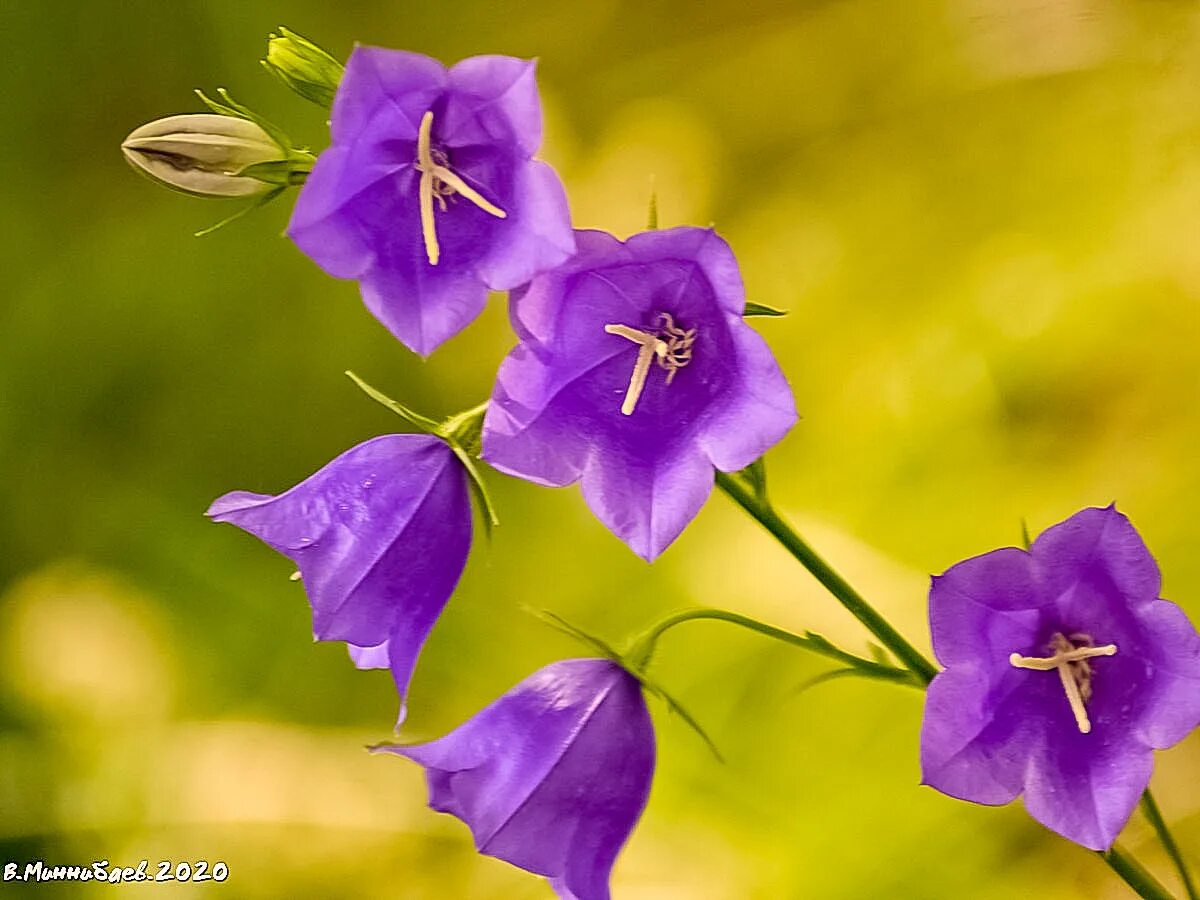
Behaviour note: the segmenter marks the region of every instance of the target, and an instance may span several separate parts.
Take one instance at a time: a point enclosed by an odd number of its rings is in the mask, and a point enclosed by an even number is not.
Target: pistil
[[[621,336],[640,345],[637,358],[621,409],[622,414],[628,416],[632,414],[643,390],[650,367],[654,357],[664,358],[667,352],[667,344],[654,334],[619,324],[606,324],[604,329],[607,333]]]
[[[696,332],[695,328],[686,330],[676,326],[673,317],[667,313],[658,313],[660,327],[657,332],[646,331],[621,324],[605,324],[605,331],[639,344],[639,351],[621,409],[622,415],[632,415],[645,386],[651,364],[656,358],[660,366],[667,372],[666,383],[671,384],[677,371],[691,362]]]
[[[434,200],[436,199],[443,213],[447,209],[446,198],[459,194],[487,213],[501,219],[506,218],[506,212],[487,200],[450,169],[445,154],[432,148],[431,139],[433,111],[426,111],[420,123],[418,134],[416,168],[421,174],[419,185],[419,199],[423,238],[427,256],[431,265],[437,265],[440,257],[440,247],[437,238],[434,217]]]
[[[1087,735],[1091,730],[1091,724],[1086,712],[1086,703],[1091,697],[1091,668],[1088,659],[1103,656],[1114,656],[1117,652],[1116,645],[1091,646],[1090,638],[1085,635],[1072,635],[1073,639],[1082,641],[1084,646],[1077,646],[1060,633],[1054,633],[1049,648],[1054,654],[1048,657],[1026,657],[1014,652],[1010,656],[1009,660],[1012,667],[1041,671],[1057,670],[1079,731]]]

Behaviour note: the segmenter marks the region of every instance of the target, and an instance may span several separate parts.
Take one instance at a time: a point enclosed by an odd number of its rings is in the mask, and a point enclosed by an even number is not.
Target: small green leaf
[[[1030,550],[1032,542],[1026,518],[1022,517],[1021,522],[1021,533],[1023,546],[1026,551]]]
[[[743,317],[753,317],[757,316],[772,317],[780,317],[788,314],[787,310],[782,310],[763,304],[751,301],[747,301],[744,308]]]
[[[285,188],[281,186],[272,189],[258,198],[257,200],[211,226],[194,233],[193,237],[203,237],[213,233],[254,211],[264,206],[282,194]]]
[[[650,196],[648,207],[647,230],[658,230],[659,226],[657,198],[656,190],[652,189]]]

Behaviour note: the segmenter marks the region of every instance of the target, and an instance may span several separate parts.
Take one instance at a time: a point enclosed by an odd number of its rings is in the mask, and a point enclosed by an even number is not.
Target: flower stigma
[[[435,198],[443,212],[447,210],[446,197],[461,195],[492,216],[503,219],[507,216],[506,212],[488,201],[449,168],[449,160],[444,152],[431,146],[433,115],[431,110],[425,112],[420,124],[418,133],[416,169],[422,173],[419,184],[419,196],[422,230],[427,257],[431,265],[437,265],[440,257],[440,249],[436,233],[434,213]]]
[[[658,313],[659,328],[654,333],[619,324],[605,324],[605,332],[620,336],[640,345],[638,354],[621,409],[622,415],[632,415],[644,388],[652,362],[656,359],[661,367],[667,372],[666,383],[671,383],[677,371],[690,363],[696,334],[696,328],[686,330],[678,327],[670,313]]]
[[[1114,656],[1117,652],[1116,644],[1093,646],[1089,635],[1073,634],[1069,639],[1059,632],[1055,632],[1048,647],[1052,654],[1048,657],[1026,657],[1014,652],[1008,657],[1012,667],[1041,671],[1057,670],[1079,730],[1083,735],[1091,732],[1091,724],[1086,711],[1086,704],[1092,696],[1090,658],[1102,656]]]

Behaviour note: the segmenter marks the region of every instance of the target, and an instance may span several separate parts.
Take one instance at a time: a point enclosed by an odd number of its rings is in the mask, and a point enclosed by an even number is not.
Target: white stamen
[[[434,200],[436,196],[442,212],[446,210],[445,196],[459,194],[490,215],[502,219],[506,218],[506,212],[487,200],[448,167],[435,160],[431,142],[433,111],[426,111],[419,126],[418,135],[416,169],[422,173],[419,184],[419,200],[423,239],[428,259],[431,265],[437,265],[440,257],[440,248],[436,233],[434,215]],[[444,162],[447,158],[439,153],[439,158]]]
[[[301,573],[298,569],[289,576],[289,580],[294,582],[301,580]]]
[[[1097,647],[1085,646],[1076,648],[1060,634],[1055,634],[1052,647],[1055,651],[1051,657],[1026,657],[1014,652],[1008,659],[1013,667],[1039,671],[1057,670],[1079,731],[1084,734],[1091,733],[1091,724],[1086,711],[1084,693],[1090,694],[1090,684],[1083,684],[1085,678],[1090,680],[1090,671],[1081,672],[1072,667],[1071,663],[1082,663],[1089,658],[1116,655],[1117,645],[1109,644]]]
[[[618,335],[640,345],[637,358],[621,409],[622,414],[627,416],[632,415],[645,385],[646,379],[655,356],[663,358],[667,351],[667,345],[654,334],[619,324],[605,324],[605,331],[610,334]]]

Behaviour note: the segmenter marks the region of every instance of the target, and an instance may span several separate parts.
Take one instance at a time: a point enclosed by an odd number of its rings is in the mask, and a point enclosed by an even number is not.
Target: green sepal
[[[747,301],[743,313],[743,317],[780,317],[788,315],[787,311],[752,301]]]
[[[231,174],[239,176],[251,177],[261,181],[287,187],[303,183],[315,164],[316,157],[307,151],[290,148],[287,151],[289,158],[251,164]]]
[[[489,402],[485,401],[477,406],[449,417],[440,424],[434,433],[446,440],[466,468],[475,500],[479,507],[486,534],[490,537],[491,529],[500,523],[484,480],[475,461],[479,458],[482,448],[481,437],[483,420]]]
[[[767,478],[765,456],[759,458],[745,468],[732,474],[742,479],[750,487],[758,501],[765,505],[769,505],[767,490]]]
[[[1021,528],[1021,533],[1023,548],[1027,551],[1031,550],[1032,540],[1026,519],[1022,517],[1020,522]]]
[[[208,227],[194,233],[193,237],[203,237],[213,233],[238,220],[250,213],[266,205],[280,196],[287,186],[278,186],[264,194],[251,203],[229,216]]]
[[[466,411],[452,416],[440,423],[420,414],[387,396],[363,380],[352,371],[347,370],[344,374],[352,380],[356,386],[374,400],[424,433],[435,436],[445,441],[466,470],[473,497],[480,510],[486,535],[490,539],[492,528],[500,524],[494,505],[476,461],[478,457],[480,445],[479,439],[486,402]]]
[[[201,101],[214,113],[248,120],[259,126],[282,148],[286,151],[291,151],[294,146],[290,138],[281,128],[234,100],[225,88],[217,88],[217,94],[221,97],[220,101],[214,100],[197,88],[195,92]]]
[[[649,200],[647,215],[647,230],[653,231],[659,229],[659,223],[657,197],[656,191],[652,189]]]

